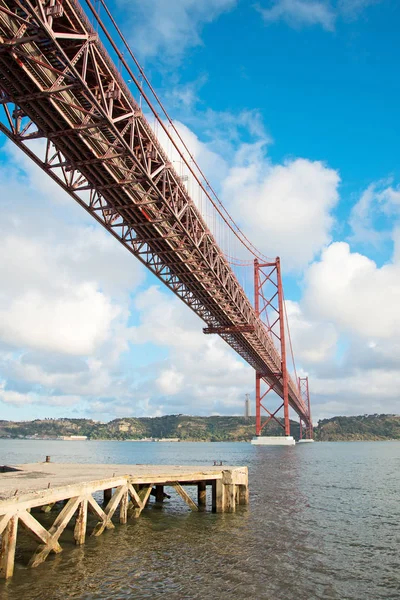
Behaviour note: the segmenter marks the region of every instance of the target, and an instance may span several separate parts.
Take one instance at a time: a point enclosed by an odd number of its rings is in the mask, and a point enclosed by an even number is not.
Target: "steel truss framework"
[[[255,258],[254,265],[254,288],[255,310],[270,336],[275,339],[281,357],[280,364],[273,377],[265,378],[262,372],[256,371],[255,377],[256,389],[256,435],[261,435],[262,430],[272,419],[283,428],[286,436],[290,435],[289,402],[289,387],[292,382],[287,369],[286,352],[285,324],[284,303],[280,261],[277,257],[274,262],[261,263]],[[267,396],[272,397],[275,402],[278,398],[277,406],[267,407]],[[283,422],[278,417],[283,408]]]
[[[302,417],[300,415],[300,439],[303,439],[303,426],[305,429],[305,435],[306,439],[313,439],[313,426],[311,416],[310,396],[309,389],[309,384],[308,377],[299,377],[298,380],[299,386],[299,390],[304,402],[308,409],[309,420],[303,423]]]
[[[283,400],[285,383],[277,375],[282,367],[281,358],[269,332],[252,306],[206,224],[126,85],[80,6],[77,0],[0,0],[0,100],[5,114],[0,121],[0,129],[40,167],[198,315],[203,319],[210,331],[214,330],[255,369],[260,376]],[[288,403],[308,423],[308,410],[295,383],[287,377]]]

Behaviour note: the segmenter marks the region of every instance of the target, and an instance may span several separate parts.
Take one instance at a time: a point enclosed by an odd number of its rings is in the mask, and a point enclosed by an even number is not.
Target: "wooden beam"
[[[236,508],[236,485],[234,484],[224,484],[224,497],[225,503],[224,510],[227,512],[235,512]]]
[[[116,489],[109,502],[104,510],[107,520],[104,520],[96,526],[92,534],[93,535],[98,536],[102,534],[108,522],[110,522],[121,500],[123,495],[127,490],[127,486],[126,484]]]
[[[11,516],[11,514],[4,514],[0,519],[0,535],[2,534],[8,523]]]
[[[6,579],[10,578],[13,574],[14,569],[15,553],[18,524],[18,515],[13,515],[9,519],[2,536],[2,541],[0,553],[0,577]]]
[[[102,527],[96,526],[91,535],[94,536],[98,536],[102,534],[105,529],[113,529],[114,525],[111,520],[91,495],[87,496],[88,502],[88,510],[94,515],[101,521],[100,525],[105,525]]]
[[[198,507],[192,499],[180,484],[179,482],[173,482],[172,485],[181,497],[188,505],[191,509],[193,511],[198,511]]]
[[[27,511],[23,511],[19,513],[19,519],[22,525],[29,535],[39,542],[39,543],[50,544],[52,543],[52,537],[48,531]],[[54,542],[52,546],[52,551],[59,554],[62,550],[58,542]]]
[[[129,484],[128,485],[128,491],[129,495],[131,498],[134,506],[137,507],[141,507],[142,509],[142,503],[138,490],[137,490],[135,485]]]
[[[67,485],[63,485],[54,489],[50,488],[42,489],[32,492],[18,494],[18,510],[32,508],[50,504],[74,497],[83,496],[108,489],[112,488],[116,488],[129,483],[133,485],[140,484],[145,486],[152,484],[170,485],[177,480],[177,470],[160,474],[153,472],[151,467],[148,472],[137,474],[131,474],[119,475],[102,479],[96,479],[92,481],[78,482]],[[210,482],[213,480],[222,479],[222,471],[215,468],[208,471],[197,471],[180,473],[178,479],[181,484],[185,483],[192,484],[202,480],[206,480]],[[0,501],[0,516],[15,512],[15,497],[11,497]],[[231,469],[239,474],[235,478],[235,483],[246,483],[236,479],[244,469],[236,468]],[[243,478],[248,475],[243,472]]]
[[[129,496],[127,488],[122,495],[122,496],[120,504],[120,511],[119,520],[121,524],[126,524],[128,519],[128,508]]]
[[[79,497],[71,498],[58,515],[49,531],[51,539],[47,544],[39,546],[37,550],[29,562],[29,566],[36,567],[44,562],[56,543],[77,509],[81,500],[80,496]]]
[[[128,516],[131,518],[138,518],[146,504],[152,490],[153,484],[148,485],[138,492],[136,490],[134,486],[128,483],[128,491],[130,496],[132,500],[132,505],[128,511]]]
[[[110,520],[111,519],[117,508],[121,500],[123,495],[127,490],[127,485],[125,485],[116,489],[116,490],[111,499],[107,505],[104,510],[104,511]]]
[[[87,519],[88,501],[85,497],[80,503],[78,513],[76,520],[74,531],[74,537],[76,545],[81,545],[85,543],[86,532],[87,524]]]
[[[36,507],[80,496],[86,496],[93,493],[101,491],[107,488],[115,487],[119,487],[127,484],[127,480],[132,479],[128,476],[120,476],[113,478],[109,478],[102,480],[96,480],[89,482],[82,482],[56,488],[52,489],[44,489],[37,492],[18,495],[18,510],[32,507]],[[15,498],[7,498],[9,499],[0,501],[0,514],[5,514],[9,512],[13,512],[15,508]]]

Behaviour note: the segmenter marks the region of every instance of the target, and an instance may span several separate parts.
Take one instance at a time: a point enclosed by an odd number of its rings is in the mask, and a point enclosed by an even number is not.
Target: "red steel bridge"
[[[289,406],[297,413],[308,437],[313,437],[307,378],[291,377],[287,365],[287,351],[291,345],[285,310],[280,262],[278,258],[271,260],[259,253],[235,223],[220,201],[188,149],[178,129],[166,112],[110,13],[104,0],[85,0],[84,8],[75,0],[0,0],[0,103],[4,112],[0,117],[0,130],[22,150],[205,322],[204,333],[220,335],[256,372],[256,435],[272,418],[280,422],[286,435],[290,435]],[[250,261],[254,278],[251,292],[246,292],[238,274]]]

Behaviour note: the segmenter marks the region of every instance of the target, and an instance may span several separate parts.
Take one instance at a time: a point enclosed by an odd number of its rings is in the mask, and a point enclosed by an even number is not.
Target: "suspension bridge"
[[[283,427],[284,438],[290,436],[289,407],[299,416],[301,437],[312,439],[312,422],[307,378],[298,378],[294,367],[292,376],[288,367],[288,356],[293,355],[285,307],[280,259],[264,257],[244,234],[223,205],[190,151],[179,129],[169,116],[103,0],[85,0],[82,6],[75,0],[0,0],[0,101],[3,111],[0,121],[0,130],[205,322],[204,333],[218,335],[255,369],[256,407],[256,436],[260,438],[265,426],[274,419]]]

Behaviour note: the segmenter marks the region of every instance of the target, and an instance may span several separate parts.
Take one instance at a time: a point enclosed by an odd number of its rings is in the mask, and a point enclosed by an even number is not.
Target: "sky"
[[[173,120],[235,221],[264,254],[281,257],[288,314],[298,373],[309,376],[313,421],[337,415],[400,413],[400,186],[399,133],[400,81],[398,75],[400,4],[394,0],[172,0],[115,0],[107,2]],[[245,393],[249,393],[254,407],[254,372],[218,337],[202,335],[202,322],[5,138],[0,137],[0,281],[0,418],[18,420],[51,417],[85,417],[103,421],[130,416],[243,414]]]

